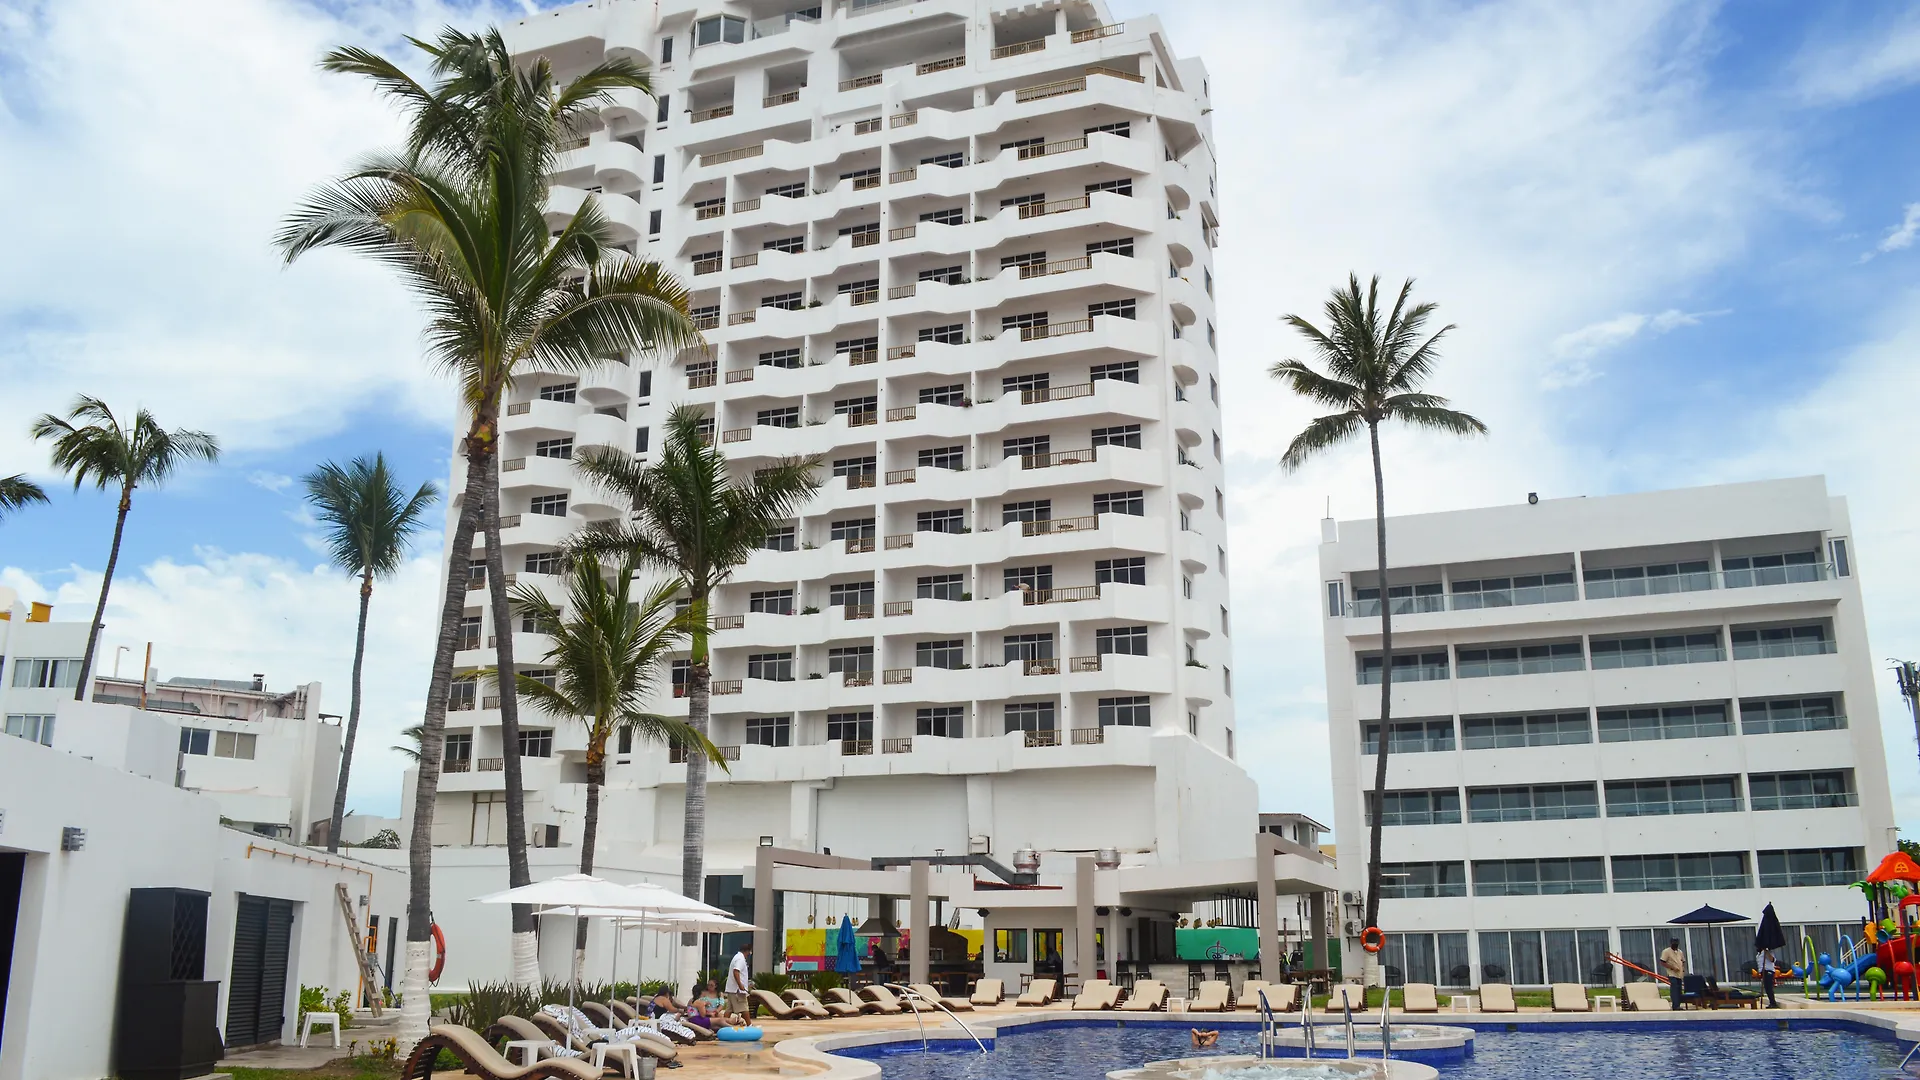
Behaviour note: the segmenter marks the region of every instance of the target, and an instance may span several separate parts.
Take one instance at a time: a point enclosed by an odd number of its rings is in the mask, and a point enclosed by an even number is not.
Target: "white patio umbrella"
[[[629,914],[616,917],[616,928],[639,928],[645,931],[665,931],[673,933],[721,933],[758,930],[757,926],[725,915],[693,912],[677,914],[647,914],[636,916]],[[636,988],[644,979],[644,943],[643,939],[636,977]]]

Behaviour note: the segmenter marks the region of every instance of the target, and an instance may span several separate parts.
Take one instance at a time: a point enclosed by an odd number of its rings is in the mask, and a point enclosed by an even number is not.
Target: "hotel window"
[[[1454,729],[1451,717],[1427,720],[1398,721],[1391,723],[1388,739],[1389,754],[1451,751],[1455,749]],[[1380,725],[1376,722],[1364,725],[1362,733],[1362,754],[1377,753]]]
[[[794,589],[752,591],[749,597],[749,612],[791,615],[794,611]]]
[[[217,757],[248,760],[254,760],[256,751],[257,735],[253,733],[241,733],[229,731],[215,732],[213,756]]]
[[[964,510],[959,508],[943,509],[917,512],[915,531],[957,534],[964,532]]]
[[[1462,897],[1467,895],[1465,864],[1460,862],[1382,863],[1380,897],[1386,899],[1449,897]]]
[[[1585,664],[1581,644],[1574,642],[1456,649],[1458,662],[1456,677],[1463,679],[1574,671],[1584,670]]]
[[[662,210],[650,210],[648,230],[650,236],[656,236],[661,232],[662,224]],[[664,110],[665,102],[664,96],[661,103]]]
[[[1836,699],[1832,697],[1809,697],[1762,700],[1743,700],[1740,704],[1741,731],[1747,735],[1846,729],[1847,718],[1836,711]]]
[[[685,697],[690,676],[690,659],[675,659],[670,662],[670,680],[672,688],[672,695],[675,699]]]
[[[1217,432],[1212,432],[1212,452],[1217,461],[1224,461],[1222,440]]]
[[[1109,253],[1131,258],[1135,255],[1135,242],[1133,237],[1120,238],[1089,242],[1085,245],[1087,255],[1091,256],[1096,254]]]
[[[916,464],[918,468],[938,468],[953,471],[965,471],[965,449],[963,444],[954,446],[928,448],[917,451]]]
[[[1399,654],[1394,657],[1393,681],[1439,681],[1448,679],[1449,663],[1448,653],[1442,651],[1413,654]],[[1382,682],[1382,661],[1379,655],[1361,655],[1356,672],[1357,684],[1374,685]]]
[[[1144,625],[1130,627],[1102,628],[1096,630],[1096,653],[1102,655],[1114,654],[1148,656],[1148,628]]]
[[[1050,454],[1051,448],[1050,436],[1041,435],[1014,438],[1002,440],[1003,458],[1044,458]]]
[[[1863,868],[1859,848],[1830,848],[1825,849],[1777,850],[1757,852],[1760,888],[1839,886],[1849,885],[1861,879]]]
[[[1666,594],[1712,589],[1714,585],[1710,563],[1702,560],[1629,567],[1605,568],[1582,568],[1586,599],[1596,599]]]
[[[963,574],[954,573],[922,576],[916,582],[916,598],[959,601],[966,598]]]
[[[965,324],[949,324],[939,326],[921,328],[917,332],[917,341],[926,343],[965,344]]]
[[[1613,818],[1684,815],[1739,812],[1742,808],[1738,775],[1683,777],[1609,781],[1605,785],[1607,816]]]
[[[757,306],[782,310],[800,310],[804,305],[804,294],[800,291],[791,291],[782,293],[762,295]]]
[[[1013,267],[1037,267],[1044,266],[1047,261],[1047,254],[1043,251],[1002,256],[1000,260],[1000,269],[1004,270]]]
[[[637,428],[635,434],[635,454],[643,454],[647,452],[649,444],[649,427],[643,426]]]
[[[576,402],[577,382],[567,382],[544,385],[538,390],[538,395],[541,400],[545,400],[566,403]]]
[[[1003,663],[1010,664],[1054,660],[1054,635],[1050,631],[1003,635]]]
[[[964,668],[964,639],[919,641],[915,643],[915,667],[955,670]]]
[[[655,155],[653,159],[652,178],[652,183],[657,185],[664,183],[666,164],[666,159],[664,155]]]
[[[1032,391],[1046,391],[1050,385],[1050,374],[1045,372],[1022,375],[1002,377],[1002,393],[1007,395],[1022,394],[1024,402],[1038,399],[1023,397]]]
[[[699,19],[694,25],[693,43],[695,48],[720,43],[742,43],[745,39],[745,20],[739,16],[723,15]]]
[[[1397,615],[1442,611],[1445,607],[1445,599],[1440,582],[1388,586],[1387,590],[1390,614]],[[1357,618],[1376,617],[1380,614],[1380,590],[1376,587],[1355,587],[1354,592],[1355,599],[1352,615]]]
[[[656,122],[663,125],[669,121],[671,113],[670,94],[662,93],[657,100]]]
[[[1696,891],[1751,888],[1745,852],[1722,852],[1663,855],[1612,856],[1613,890],[1620,893]]]
[[[918,403],[959,407],[967,404],[965,384],[947,384],[939,386],[921,388],[918,393]]]
[[[1470,788],[1467,793],[1469,821],[1473,823],[1590,819],[1600,817],[1596,786],[1592,783]]]
[[[1141,436],[1141,424],[1130,424],[1096,428],[1091,430],[1091,442],[1093,446],[1118,446],[1138,449],[1142,447]]]
[[[1150,699],[1146,696],[1127,696],[1097,699],[1097,714],[1099,727],[1120,726],[1151,727]]]
[[[482,635],[482,623],[481,616],[475,616],[464,616],[461,621],[459,642],[458,647],[463,650],[479,649]]]
[[[766,550],[783,551],[791,551],[796,550],[797,542],[797,526],[790,524],[771,528],[761,546]]]
[[[1435,789],[1428,790],[1388,791],[1380,805],[1384,805],[1384,812],[1377,815],[1382,826],[1406,826],[1461,823],[1460,795],[1457,789]],[[1366,819],[1370,825],[1375,819],[1376,800],[1369,791],[1365,799],[1367,812]]]
[[[1003,526],[1017,522],[1038,522],[1051,520],[1051,499],[1038,499],[1003,503]]]
[[[478,698],[478,681],[472,674],[454,676],[449,687],[449,711],[473,710]]]
[[[1464,750],[1583,744],[1592,742],[1592,729],[1588,714],[1583,712],[1526,715],[1461,717]]]
[[[924,223],[951,225],[959,225],[964,223],[966,219],[966,213],[964,207],[955,207],[920,213],[918,221]]]
[[[1597,857],[1474,861],[1472,865],[1474,896],[1516,896],[1594,894],[1607,892],[1603,860]]]
[[[790,406],[772,409],[758,410],[756,414],[756,426],[765,426],[791,429],[800,427],[799,406]]]
[[[1056,722],[1054,703],[1049,701],[1036,702],[1011,702],[1004,706],[1004,730],[1008,733],[1019,731],[1054,731]]]
[[[1325,582],[1327,601],[1327,617],[1332,618],[1343,617],[1345,613],[1344,592],[1344,583],[1339,581]]]
[[[920,159],[918,164],[950,168],[959,168],[965,165],[965,153],[960,151],[952,151],[926,157]]]
[[[531,574],[552,575],[560,573],[563,567],[563,556],[558,552],[549,551],[529,553],[525,556],[524,572]]]
[[[964,738],[964,706],[934,706],[915,709],[916,736],[952,738]]]
[[[764,188],[763,195],[770,197],[779,197],[795,199],[805,197],[807,193],[805,181],[796,181]]]
[[[784,253],[798,253],[805,250],[805,235],[795,235],[793,236],[769,239],[762,242],[762,251],[770,251]]]
[[[1592,639],[1590,646],[1595,670],[1717,662],[1725,659],[1717,630],[1711,631],[1603,639]]]
[[[1826,565],[1819,560],[1819,552],[1815,550],[1778,554],[1722,558],[1722,567],[1725,587],[1734,588],[1819,581],[1826,578]]]
[[[1117,584],[1146,585],[1145,557],[1125,557],[1095,560],[1094,569],[1095,584]]]
[[[875,593],[874,584],[871,580],[834,584],[830,586],[828,603],[829,607],[863,609],[865,614],[870,615]],[[847,613],[850,618],[862,612],[853,611]]]
[[[1089,382],[1112,381],[1138,384],[1140,380],[1139,361],[1122,361],[1112,363],[1091,365],[1089,369]]]
[[[78,685],[80,659],[43,659],[21,658],[16,660],[12,686],[26,688],[73,688]]]
[[[1135,298],[1090,303],[1087,308],[1089,319],[1102,316],[1109,316],[1132,320],[1137,318],[1137,306]]]
[[[1086,184],[1085,189],[1087,194],[1106,192],[1128,197],[1133,196],[1133,183],[1131,177]]]
[[[849,486],[858,486],[858,482],[864,481],[868,487],[876,476],[877,458],[870,456],[835,459],[832,467],[834,476],[849,478]]]
[[[1111,133],[1123,138],[1130,138],[1130,121],[1119,121],[1086,128],[1082,134],[1089,135],[1096,133]]]
[[[1114,492],[1095,493],[1093,497],[1093,510],[1096,515],[1112,513],[1133,516],[1144,516],[1144,490],[1139,490]]]
[[[1725,703],[1716,703],[1690,705],[1654,706],[1597,710],[1599,742],[1606,743],[1713,737],[1735,734]]]
[[[834,404],[834,415],[847,416],[849,424],[870,423],[877,419],[877,396],[869,395],[836,400]],[[844,342],[840,345],[857,344],[864,344],[865,350],[870,351],[874,348],[874,339],[869,338],[855,343]]]
[[[1824,624],[1810,624],[1787,627],[1736,628],[1731,631],[1732,650],[1735,661],[1768,658],[1782,658],[1828,654],[1835,652],[1835,643],[1830,637]]]
[[[1452,584],[1452,607],[1456,610],[1520,606],[1576,600],[1577,592],[1572,574],[1568,572],[1480,579],[1455,580]]]
[[[472,757],[473,738],[472,733],[449,733],[444,737],[442,758],[443,762],[470,761]]]
[[[871,540],[875,534],[874,518],[835,520],[830,523],[830,540],[836,541],[855,540]]]
[[[873,669],[873,647],[869,645],[829,647],[827,673],[835,673],[871,676]]]
[[[573,447],[574,441],[571,437],[537,441],[535,445],[535,456],[562,459],[571,459],[573,455]]]
[[[529,513],[541,516],[565,516],[567,512],[567,504],[568,496],[563,494],[533,496],[529,501]]]
[[[1847,539],[1843,537],[1835,537],[1828,541],[1829,560],[1836,576],[1843,578],[1850,576],[1850,564]]]
[[[1849,807],[1858,805],[1852,769],[1752,774],[1748,778],[1750,808],[1755,811],[1787,810]]]
[[[772,681],[793,681],[793,655],[791,651],[749,654],[747,678]]]
[[[4,734],[16,737],[51,747],[56,717],[50,714],[6,714],[4,722]],[[187,752],[188,735],[189,729],[181,730],[182,752]]]
[[[518,745],[522,757],[550,758],[552,754],[553,733],[552,729],[522,729],[519,733]]]
[[[745,723],[745,744],[773,747],[791,746],[792,718],[787,716],[749,718]]]
[[[1023,590],[1045,590],[1053,588],[1052,569],[1051,564],[1034,566],[1013,566],[1003,568],[1003,591],[1009,592]]]
[[[183,727],[180,731],[179,753],[197,756],[209,756],[211,747],[211,732],[205,729]],[[12,718],[9,717],[9,734],[12,734]]]
[[[1478,938],[1482,981],[1541,987],[1553,983],[1612,985],[1614,967],[1608,962],[1609,932],[1603,928],[1480,932]]]

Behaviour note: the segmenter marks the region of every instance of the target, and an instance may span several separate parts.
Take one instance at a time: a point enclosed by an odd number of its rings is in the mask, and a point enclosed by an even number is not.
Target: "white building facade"
[[[1803,937],[1825,952],[1866,917],[1854,883],[1895,847],[1896,834],[1874,685],[1879,659],[1868,642],[1846,503],[1816,477],[1390,518],[1387,599],[1393,610],[1394,667],[1380,916],[1387,978],[1455,985],[1613,981],[1609,950],[1649,968],[1669,936],[1681,937],[1695,970],[1708,971],[1717,950],[1722,978],[1743,979],[1752,956],[1752,925],[1682,931],[1666,921],[1705,903],[1753,918],[1774,902],[1798,961]],[[1373,521],[1328,522],[1320,549],[1336,820],[1349,961],[1356,970],[1380,700],[1379,586]]]
[[[573,531],[623,511],[577,477],[567,458],[589,445],[646,455],[670,407],[696,405],[741,474],[786,455],[818,456],[825,488],[716,594],[712,733],[731,769],[712,774],[709,863],[716,875],[742,874],[759,843],[872,856],[1119,850],[1131,864],[1249,856],[1257,796],[1234,755],[1223,465],[1210,261],[1218,227],[1205,68],[1174,56],[1154,18],[1114,23],[1100,4],[934,0],[829,5],[614,0],[539,14],[505,29],[516,54],[549,56],[562,80],[609,55],[650,64],[658,101],[624,94],[558,165],[551,210],[565,215],[592,193],[629,247],[662,262],[691,287],[706,346],[581,374],[529,370],[516,381],[503,420],[503,552],[507,569],[563,598],[555,553]],[[614,863],[677,876],[685,768],[654,747],[620,745],[611,760],[600,847]],[[438,845],[505,843],[498,714],[483,689],[456,692],[434,828]],[[528,816],[535,843],[576,843],[584,788],[583,727],[522,708]],[[492,629],[475,568],[459,669],[492,665]],[[537,671],[546,640],[522,631],[514,641],[518,667]]]

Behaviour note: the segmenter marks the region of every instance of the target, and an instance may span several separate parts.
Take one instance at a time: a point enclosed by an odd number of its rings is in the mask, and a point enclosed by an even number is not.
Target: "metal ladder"
[[[373,1017],[380,1017],[382,1013],[383,992],[371,957],[368,953],[357,921],[346,883],[336,883],[336,895],[365,989],[364,996],[369,1003]]]

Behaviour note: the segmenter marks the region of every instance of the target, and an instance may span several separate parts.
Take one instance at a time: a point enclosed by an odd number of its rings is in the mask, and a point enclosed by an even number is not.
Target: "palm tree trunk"
[[[470,439],[469,470],[481,470],[485,483],[483,518],[487,539],[484,557],[493,631],[502,745],[503,783],[506,799],[509,886],[517,888],[530,883],[516,688],[514,680],[513,634],[499,525],[498,447],[495,440]],[[539,983],[534,917],[531,905],[516,904],[512,906],[513,981],[523,986],[536,989]],[[493,425],[482,418],[489,430]]]
[[[1382,647],[1381,701],[1376,750],[1376,771],[1373,785],[1367,886],[1365,898],[1365,924],[1369,927],[1377,926],[1380,897],[1382,828],[1382,811],[1388,775],[1391,692],[1393,662],[1384,497],[1384,482],[1377,425],[1369,423],[1369,433],[1376,499],[1377,581],[1380,604]],[[1376,985],[1378,967],[1377,954],[1368,953],[1366,985]]]
[[[686,753],[686,784],[683,829],[683,896],[703,901],[705,820],[708,759],[694,747]],[[690,660],[688,677],[689,725],[704,737],[709,733],[710,674],[707,630],[708,591],[704,589],[694,595],[691,602],[694,628],[691,633]],[[687,933],[681,937],[683,956],[698,948],[698,934]],[[697,975],[699,964],[696,956],[691,968]]]
[[[74,701],[86,701],[89,679],[104,618],[104,613],[122,542],[126,518],[130,510],[133,485],[129,483],[123,486],[109,558],[104,575],[75,688]],[[147,674],[144,669],[140,677],[145,681]]]
[[[431,963],[431,841],[443,751],[445,722],[454,658],[458,646],[466,592],[465,565],[470,556],[485,478],[470,468],[465,493],[449,544],[442,611],[423,719],[409,850],[409,894],[405,975],[401,983],[402,1010],[395,1038],[403,1055],[427,1034],[430,1011],[427,976]]]
[[[360,714],[364,652],[373,580],[372,568],[363,568],[356,641],[351,676],[349,712],[345,729],[333,808],[328,834],[329,853],[338,852],[345,811],[350,772]]]
[[[605,781],[604,737],[588,747],[587,786],[581,845],[580,873],[590,875],[593,871],[599,814],[600,790]],[[576,980],[582,965],[587,942],[588,923],[585,918],[577,919],[574,963]]]

